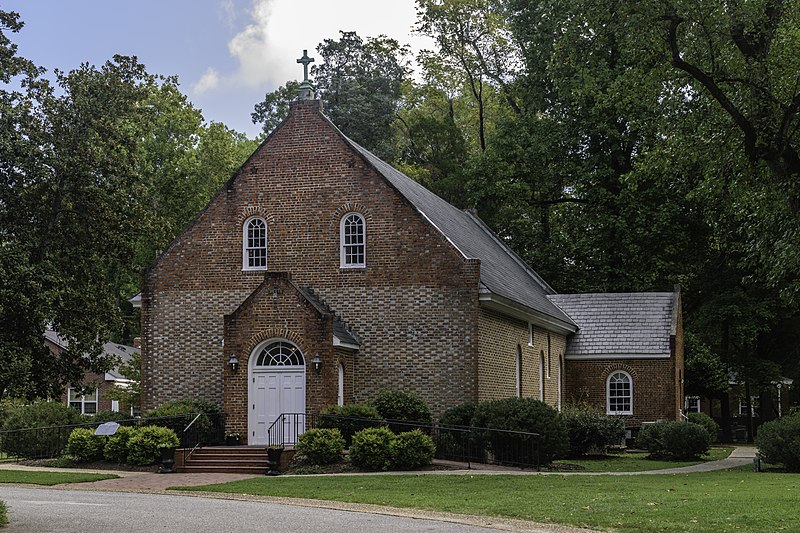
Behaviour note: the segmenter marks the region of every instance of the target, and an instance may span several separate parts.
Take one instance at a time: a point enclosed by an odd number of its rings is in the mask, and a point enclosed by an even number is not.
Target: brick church
[[[383,388],[412,390],[424,398],[436,415],[460,403],[516,396],[540,399],[558,409],[569,400],[589,401],[609,413],[628,417],[630,427],[651,420],[678,418],[683,402],[683,342],[679,293],[592,294],[558,294],[508,247],[472,212],[454,207],[346,137],[329,121],[305,81],[306,92],[292,104],[289,114],[145,273],[142,293],[142,408],[147,409],[177,398],[202,398],[218,403],[226,414],[227,430],[242,433],[250,444],[266,443],[268,426],[282,413],[314,413],[329,405],[366,402]]]

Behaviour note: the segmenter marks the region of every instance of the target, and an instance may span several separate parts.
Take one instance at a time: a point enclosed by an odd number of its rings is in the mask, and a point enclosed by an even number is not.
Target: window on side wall
[[[607,379],[607,414],[612,415],[632,415],[632,401],[633,397],[632,392],[632,378],[627,372],[621,371],[615,371]]]
[[[694,412],[700,412],[700,396],[685,396],[685,410],[687,413]]]
[[[97,400],[98,396],[98,392],[96,388],[85,394],[80,394],[79,389],[71,387],[68,390],[68,404],[72,407],[76,409],[82,414],[96,414],[98,410],[98,405]]]
[[[363,268],[366,264],[366,229],[364,217],[358,213],[348,213],[341,219],[340,226],[340,264],[341,268]]]
[[[251,217],[246,220],[243,227],[243,270],[267,270],[267,226],[265,220],[260,217]]]

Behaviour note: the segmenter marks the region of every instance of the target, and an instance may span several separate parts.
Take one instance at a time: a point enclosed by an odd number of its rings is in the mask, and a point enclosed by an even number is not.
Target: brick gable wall
[[[265,217],[268,228],[268,269],[272,272],[288,272],[299,286],[310,286],[362,339],[361,348],[345,368],[347,397],[357,402],[366,401],[384,387],[413,389],[427,399],[435,413],[476,397],[477,324],[479,261],[464,259],[457,250],[341,138],[320,113],[314,102],[296,102],[286,123],[269,137],[233,179],[177,238],[146,275],[142,295],[143,408],[149,408],[171,399],[194,397],[222,403],[227,359],[223,349],[224,315],[232,314],[263,280],[264,271],[242,271],[242,222],[253,213]],[[339,263],[339,222],[343,214],[352,211],[363,213],[366,223],[366,269],[341,269]],[[324,400],[335,402],[337,377],[334,352],[326,352],[329,385]],[[249,324],[254,333],[275,324]],[[248,352],[237,354],[246,369]]]

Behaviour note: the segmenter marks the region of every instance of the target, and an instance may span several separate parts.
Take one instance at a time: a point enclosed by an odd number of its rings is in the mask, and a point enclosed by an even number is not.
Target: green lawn
[[[73,472],[57,472],[35,471],[7,470],[0,470],[0,483],[20,483],[41,485],[45,485],[49,486],[64,483],[78,483],[117,478],[119,476],[112,474],[97,474]]]
[[[628,476],[490,475],[311,476],[257,478],[231,483],[179,489],[331,500],[479,515],[496,516],[627,532],[651,531],[732,532],[800,531],[800,515],[797,511],[797,503],[800,498],[800,474],[753,473],[750,466],[732,470],[689,474]]]
[[[556,467],[560,464],[580,465],[588,472],[628,472],[665,469],[692,465],[727,458],[732,451],[733,447],[715,447],[710,449],[708,454],[704,455],[698,460],[678,461],[656,460],[647,459],[647,452],[623,453],[605,456],[554,461]]]
[[[7,511],[6,504],[2,501],[0,501],[0,527],[3,527],[8,524]]]

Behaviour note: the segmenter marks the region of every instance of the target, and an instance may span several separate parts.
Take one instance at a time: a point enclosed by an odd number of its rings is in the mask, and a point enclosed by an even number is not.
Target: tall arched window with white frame
[[[245,222],[243,226],[243,270],[267,270],[267,226],[265,220],[260,217],[250,217]]]
[[[364,218],[360,213],[348,213],[341,219],[340,226],[340,264],[341,268],[363,268],[366,264],[366,226]]]
[[[633,411],[632,407],[633,401],[633,385],[631,376],[626,372],[618,370],[611,373],[607,379],[607,414],[612,415],[632,415]]]

